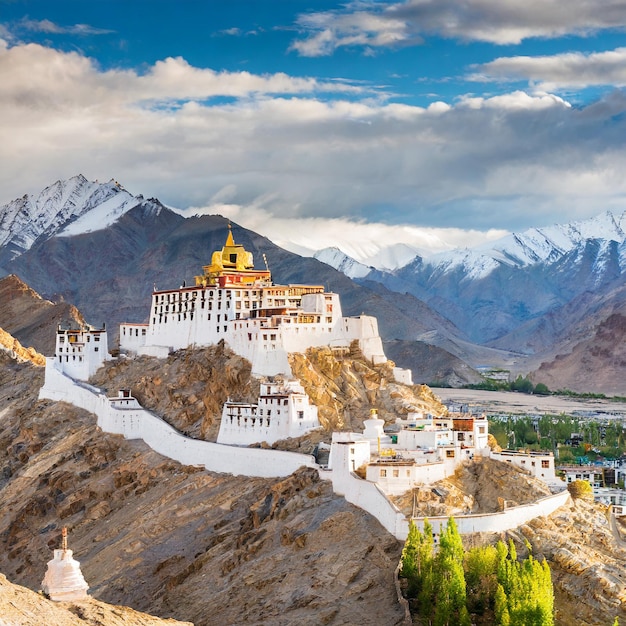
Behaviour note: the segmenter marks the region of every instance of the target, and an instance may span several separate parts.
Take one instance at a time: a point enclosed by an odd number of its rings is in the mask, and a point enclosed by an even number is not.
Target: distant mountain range
[[[626,364],[613,354],[606,357],[612,373],[599,377],[592,370],[573,377],[571,363],[561,385],[556,356],[568,354],[580,343],[580,349],[592,350],[595,333],[606,338],[607,328],[620,329],[619,316],[626,316],[626,213],[617,218],[608,212],[589,220],[514,234],[480,249],[458,250],[425,258],[418,256],[402,267],[385,271],[360,264],[334,248],[319,252],[317,258],[301,257],[278,247],[266,238],[233,224],[235,239],[253,252],[257,265],[265,253],[276,283],[317,282],[340,294],[345,315],[365,313],[376,316],[389,355],[398,365],[412,368],[415,382],[458,384],[480,380],[476,367],[490,365],[512,369],[513,374],[541,370],[557,388],[573,382],[578,390],[626,392]],[[152,287],[176,287],[193,277],[225,241],[228,221],[220,216],[183,217],[155,200],[132,195],[116,182],[97,183],[78,176],[49,186],[36,197],[24,196],[0,208],[0,277],[13,273],[47,299],[75,304],[90,323],[107,322],[113,336],[120,321],[146,320]],[[385,250],[387,266],[393,266],[408,250]],[[602,369],[602,360],[595,359],[593,369]]]

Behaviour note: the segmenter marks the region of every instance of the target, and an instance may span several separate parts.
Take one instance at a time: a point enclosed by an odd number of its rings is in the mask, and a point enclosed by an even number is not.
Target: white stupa
[[[374,450],[382,445],[389,445],[392,441],[390,436],[385,434],[383,429],[385,424],[384,420],[378,418],[378,414],[377,409],[370,409],[370,418],[363,421],[364,427],[363,436],[370,441],[371,448]]]
[[[83,600],[87,598],[88,585],[85,580],[80,569],[80,563],[72,557],[72,550],[67,549],[67,530],[64,526],[62,530],[62,549],[54,549],[54,558],[47,565],[47,570],[41,585],[43,591],[52,601],[72,601]]]

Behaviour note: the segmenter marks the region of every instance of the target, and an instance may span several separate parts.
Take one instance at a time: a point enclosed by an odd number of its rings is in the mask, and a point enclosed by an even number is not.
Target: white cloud
[[[469,0],[462,2],[455,0],[407,0],[403,2],[385,3],[351,2],[343,10],[305,13],[298,16],[297,25],[305,36],[294,41],[291,48],[304,56],[320,56],[332,54],[337,48],[351,46],[364,46],[368,49],[421,43],[424,36],[433,35],[454,39],[490,42],[496,44],[519,44],[522,40],[535,37],[552,38],[572,34],[586,36],[605,30],[625,29],[626,25],[626,0],[610,0],[599,5],[595,0]]]
[[[479,81],[509,81],[526,80],[544,90],[549,91],[573,87],[580,88],[603,85],[626,86],[626,48],[618,48],[613,50],[586,54],[578,52],[536,57],[520,56],[498,58],[491,62],[475,67],[476,73],[468,78]]]
[[[450,227],[483,232],[491,228],[511,230],[546,223],[569,221],[574,206],[578,218],[626,205],[626,180],[621,174],[626,168],[626,95],[620,91],[582,110],[553,95],[516,92],[489,98],[466,98],[454,103],[439,102],[425,108],[373,99],[367,87],[278,74],[224,73],[193,67],[183,59],[167,59],[154,65],[141,75],[131,71],[103,71],[79,53],[63,53],[34,44],[11,46],[0,41],[0,190],[0,204],[80,172],[92,179],[117,179],[132,192],[160,198],[165,204],[180,207],[215,205],[257,206],[276,219],[305,219],[311,222],[289,222],[284,229],[297,225],[305,237],[314,232],[315,217],[327,228],[328,220],[342,215],[347,222],[336,225],[347,232],[364,222],[426,225],[451,235]],[[337,89],[333,98],[323,102],[320,91]],[[211,96],[230,95],[228,104]],[[349,99],[340,98],[344,89]]]
[[[77,24],[66,26],[62,26],[46,19],[40,20],[22,19],[17,26],[33,32],[38,32],[52,34],[66,34],[86,36],[109,34],[115,31],[97,28],[86,24]]]
[[[220,202],[219,198],[232,197],[233,187],[226,187],[215,195],[206,207],[192,207],[180,213],[187,215],[222,215],[243,226],[267,237],[281,247],[305,256],[311,256],[315,251],[330,247],[337,247],[353,258],[365,263],[390,245],[404,243],[419,250],[421,255],[428,255],[459,247],[473,247],[501,238],[508,233],[504,230],[490,229],[486,232],[456,228],[432,228],[358,221],[342,218],[305,217],[301,218],[283,217],[275,215],[263,206],[269,198],[260,198],[252,204],[245,206]]]

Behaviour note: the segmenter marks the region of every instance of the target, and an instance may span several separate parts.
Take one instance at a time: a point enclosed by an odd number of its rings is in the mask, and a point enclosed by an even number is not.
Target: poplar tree
[[[440,545],[435,561],[435,574],[434,579],[435,603],[434,626],[469,626],[470,622],[466,604],[466,588],[463,564],[464,558],[464,550],[461,538],[458,532],[454,519],[451,517],[440,537]]]

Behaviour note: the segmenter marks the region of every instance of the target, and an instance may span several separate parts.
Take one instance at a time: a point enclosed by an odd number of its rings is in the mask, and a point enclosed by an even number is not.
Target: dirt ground
[[[439,388],[433,388],[434,393],[446,404],[451,402],[465,404],[477,411],[484,411],[489,414],[498,413],[516,413],[525,414],[530,413],[571,414],[575,412],[591,412],[604,413],[608,416],[614,413],[616,417],[626,417],[626,402],[616,402],[605,399],[579,399],[562,396],[547,396],[531,395],[515,392],[497,392],[467,389]]]

